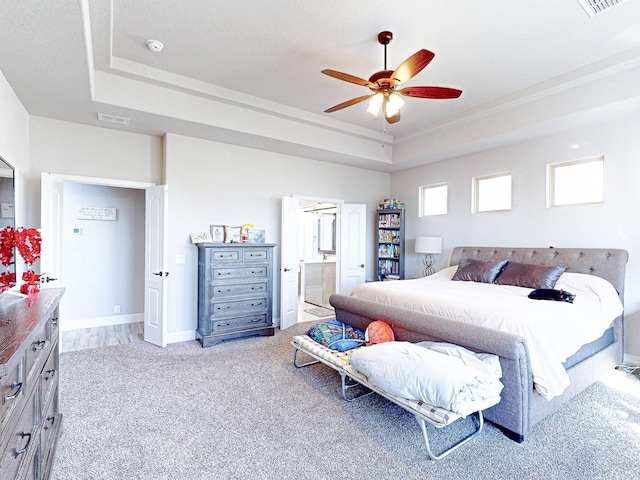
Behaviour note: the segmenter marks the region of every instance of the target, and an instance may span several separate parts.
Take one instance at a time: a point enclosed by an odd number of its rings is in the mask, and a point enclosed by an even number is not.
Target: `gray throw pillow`
[[[566,269],[566,267],[556,266],[548,266],[518,263],[509,261],[495,281],[496,284],[526,287],[536,289],[553,289],[558,279]]]
[[[503,261],[495,262],[470,259],[462,259],[459,264],[456,272],[452,278],[452,280],[461,281],[467,281],[487,283],[493,283],[504,267],[507,261]]]

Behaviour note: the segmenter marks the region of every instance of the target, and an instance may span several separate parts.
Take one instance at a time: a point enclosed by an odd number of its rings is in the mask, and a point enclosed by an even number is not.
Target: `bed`
[[[510,438],[522,442],[530,428],[599,378],[604,373],[622,361],[623,349],[623,321],[621,311],[609,310],[617,316],[602,327],[603,334],[592,332],[588,341],[575,339],[582,314],[578,314],[568,335],[562,338],[559,333],[542,339],[542,344],[551,343],[557,350],[566,349],[556,355],[541,350],[536,335],[518,328],[497,329],[500,325],[466,323],[466,318],[448,317],[448,309],[440,306],[433,311],[426,309],[422,303],[402,297],[399,292],[407,285],[416,284],[419,280],[378,282],[361,286],[349,297],[334,295],[331,300],[337,319],[358,328],[365,328],[371,320],[384,320],[391,324],[397,339],[415,342],[426,340],[452,342],[476,351],[498,354],[502,365],[504,389],[501,402],[485,412],[485,418],[503,429]],[[449,265],[454,266],[469,259],[496,262],[505,260],[524,264],[566,267],[567,274],[588,274],[575,277],[581,281],[582,277],[597,283],[601,277],[612,285],[611,289],[619,298],[619,305],[623,302],[625,268],[628,258],[627,251],[616,249],[589,249],[458,247],[453,250]],[[549,302],[526,299],[530,307],[525,312],[544,327],[547,316],[545,309],[561,307],[559,302]],[[574,304],[565,304],[564,308],[570,307],[573,312],[585,312],[582,298],[586,296],[579,293]],[[540,374],[541,363],[555,363],[554,372]],[[462,317],[473,317],[475,313],[470,303]],[[395,297],[404,299],[396,305],[383,304]],[[495,303],[510,305],[511,299],[507,298]],[[563,285],[564,278],[572,275],[562,275],[557,286]],[[381,287],[392,291],[382,295]],[[480,285],[481,289],[491,288],[493,285]],[[461,296],[454,303],[465,303]],[[464,284],[473,282],[451,282],[447,279],[449,283]],[[497,324],[504,324],[499,314]],[[573,288],[580,288],[574,283],[568,283]]]

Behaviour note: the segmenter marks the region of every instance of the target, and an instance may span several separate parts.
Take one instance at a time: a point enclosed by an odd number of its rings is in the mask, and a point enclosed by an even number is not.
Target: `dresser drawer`
[[[213,272],[212,279],[214,282],[220,280],[228,280],[260,278],[266,278],[268,273],[268,265],[259,265],[261,266],[247,267],[213,268]]]
[[[25,351],[25,367],[26,377],[28,381],[33,377],[33,375],[37,376],[40,372],[41,367],[51,351],[52,343],[49,336],[50,328],[49,322],[45,322],[39,327],[31,343],[27,344]]]
[[[2,439],[7,430],[19,414],[25,402],[25,392],[27,388],[24,377],[24,358],[23,357],[7,375],[0,379],[1,393],[1,407]]]
[[[269,302],[267,298],[254,298],[250,299],[237,301],[218,302],[213,300],[211,310],[212,318],[223,316],[232,316],[255,313],[261,313],[266,311]]]
[[[261,282],[259,283],[252,283],[232,285],[214,285],[212,289],[212,294],[214,298],[235,296],[248,295],[263,294],[268,291],[268,286],[267,282]]]
[[[62,417],[59,411],[58,405],[57,396],[53,399],[57,401],[51,401],[43,415],[42,419],[41,440],[41,444],[43,452],[48,452],[53,449],[49,448],[56,437],[60,429],[60,424]],[[47,458],[43,458],[43,463],[46,463]]]
[[[243,260],[248,261],[267,260],[269,257],[269,250],[265,248],[251,248],[243,251]]]
[[[24,409],[17,423],[11,432],[7,436],[8,442],[6,448],[2,453],[2,457],[1,461],[3,478],[14,479],[22,461],[31,456],[29,450],[40,444],[37,436],[34,418],[34,412],[36,396],[32,395],[27,401]]]
[[[56,344],[51,353],[42,371],[40,380],[41,390],[42,406],[43,410],[47,407],[53,394],[57,388],[58,380],[58,364],[59,360],[58,351],[58,344]]]
[[[241,259],[241,253],[239,249],[212,249],[210,253],[212,262],[216,262],[233,261],[237,261]]]
[[[218,333],[231,330],[238,330],[246,328],[259,327],[267,325],[267,315],[253,315],[243,317],[215,320],[212,321],[212,333]]]

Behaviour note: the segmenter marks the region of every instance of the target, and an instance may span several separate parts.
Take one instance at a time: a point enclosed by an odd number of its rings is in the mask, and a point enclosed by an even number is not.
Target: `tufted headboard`
[[[592,274],[606,279],[615,287],[624,302],[624,293],[625,270],[628,259],[628,251],[620,249],[611,249],[589,248],[584,249],[572,248],[518,248],[496,247],[455,247],[452,252],[450,265],[458,265],[461,259],[468,258],[479,260],[489,260],[493,261],[506,260],[530,264],[554,266],[566,266],[568,272]]]

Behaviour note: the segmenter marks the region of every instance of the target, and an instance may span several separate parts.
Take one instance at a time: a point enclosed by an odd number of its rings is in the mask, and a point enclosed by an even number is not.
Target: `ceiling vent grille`
[[[102,113],[98,113],[98,120],[110,123],[112,123],[120,125],[129,125],[130,123],[130,119],[125,117],[116,116],[116,115]]]
[[[614,7],[626,2],[626,0],[578,0],[578,2],[583,8],[589,16],[593,17],[600,14],[605,12]]]

